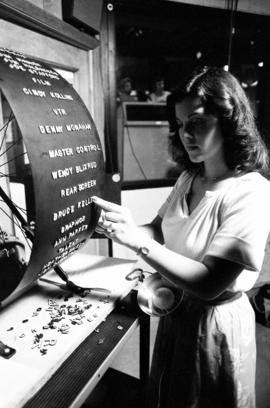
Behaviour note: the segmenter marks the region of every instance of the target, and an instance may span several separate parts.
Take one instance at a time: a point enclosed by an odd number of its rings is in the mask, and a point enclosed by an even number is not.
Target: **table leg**
[[[141,313],[139,318],[140,336],[139,347],[140,371],[141,399],[142,407],[146,406],[145,405],[146,395],[146,390],[148,383],[149,376],[150,360],[150,316],[142,312]]]

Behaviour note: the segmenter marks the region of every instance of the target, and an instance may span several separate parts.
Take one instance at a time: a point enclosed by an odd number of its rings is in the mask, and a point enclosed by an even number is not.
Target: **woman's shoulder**
[[[179,186],[184,186],[189,183],[190,183],[194,176],[192,173],[186,170],[183,170],[180,174],[175,184],[176,186],[181,187]]]
[[[241,202],[244,206],[244,203],[251,200],[255,202],[256,201],[262,200],[266,202],[270,205],[270,181],[259,173],[257,172],[251,172],[240,176],[236,177],[232,183],[231,187],[226,191],[225,197],[225,201],[232,203],[233,202]]]
[[[270,228],[270,215],[269,211],[270,205],[270,184],[269,180],[258,173],[249,173],[235,178],[234,182],[228,190],[227,190],[220,203],[220,220],[224,223],[231,223],[230,225],[234,228],[240,227],[245,231],[261,231],[266,230],[268,235]]]
[[[237,179],[239,183],[236,183],[236,187],[238,188],[250,190],[251,189],[257,191],[263,189],[267,190],[265,191],[270,191],[270,181],[265,177],[258,172],[250,172],[238,177]]]
[[[181,172],[173,187],[172,194],[175,195],[173,194],[181,195],[182,193],[184,194],[188,189],[192,180],[193,176],[191,173],[185,170]]]

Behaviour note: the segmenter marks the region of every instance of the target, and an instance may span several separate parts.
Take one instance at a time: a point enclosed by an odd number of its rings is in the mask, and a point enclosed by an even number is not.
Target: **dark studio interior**
[[[112,109],[116,109],[114,93],[120,88],[121,78],[130,77],[138,102],[145,102],[149,93],[153,91],[153,82],[156,77],[163,77],[166,90],[173,91],[182,80],[194,70],[204,66],[229,66],[231,70],[243,84],[252,104],[258,125],[267,143],[269,126],[268,119],[268,74],[269,46],[267,41],[269,29],[268,16],[243,12],[238,10],[235,2],[227,2],[223,8],[217,8],[171,2],[135,2],[120,1],[115,3],[115,13],[113,22],[115,39],[112,43],[115,54],[115,72],[111,80],[115,83],[111,94],[108,98],[108,103]],[[123,125],[118,123],[118,136],[114,143],[118,145],[118,157],[113,159],[122,170],[125,165],[121,150],[122,146],[129,143],[123,133],[128,132],[132,135],[133,127],[127,126],[123,129]],[[138,179],[123,180],[123,188],[129,188],[134,185],[149,184],[146,175],[139,171]],[[154,183],[165,184],[156,168],[156,177],[159,181],[151,174],[150,185]],[[143,105],[139,115],[142,121],[152,120]],[[166,113],[156,112],[155,119],[162,119]],[[115,138],[111,123],[111,134],[111,138]]]

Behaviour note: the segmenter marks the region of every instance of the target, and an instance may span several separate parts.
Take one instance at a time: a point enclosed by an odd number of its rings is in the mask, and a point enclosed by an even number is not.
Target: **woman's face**
[[[176,118],[179,128],[179,135],[183,145],[188,154],[191,161],[195,163],[198,163],[210,161],[224,160],[223,155],[223,138],[217,117],[210,114],[206,114],[202,101],[200,97],[189,97],[176,104]]]

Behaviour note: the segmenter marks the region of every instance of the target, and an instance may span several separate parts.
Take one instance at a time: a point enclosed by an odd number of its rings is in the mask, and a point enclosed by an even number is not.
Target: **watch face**
[[[140,250],[141,254],[145,255],[146,257],[149,253],[149,249],[146,247],[141,247]]]

